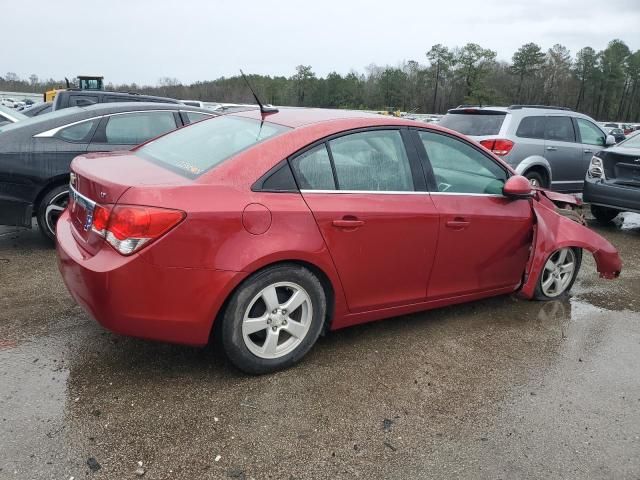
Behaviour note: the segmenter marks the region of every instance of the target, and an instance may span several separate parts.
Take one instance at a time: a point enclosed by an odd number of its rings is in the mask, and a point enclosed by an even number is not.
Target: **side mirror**
[[[614,136],[612,135],[607,135],[606,138],[605,142],[606,146],[611,146],[616,144],[616,141]]]
[[[529,181],[526,177],[519,175],[514,175],[507,180],[503,188],[503,194],[508,197],[517,198],[522,198],[531,197],[533,194],[533,188]]]

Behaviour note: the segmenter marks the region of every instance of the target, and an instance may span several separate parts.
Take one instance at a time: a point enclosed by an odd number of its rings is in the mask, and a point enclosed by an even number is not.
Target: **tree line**
[[[599,120],[640,121],[640,50],[632,52],[622,40],[614,39],[601,52],[585,46],[573,56],[565,46],[557,44],[545,51],[536,43],[526,43],[515,52],[510,62],[497,60],[496,52],[474,43],[452,48],[440,44],[434,45],[427,51],[423,61],[409,60],[395,66],[368,65],[363,72],[352,71],[344,75],[334,71],[323,77],[317,75],[309,65],[299,65],[292,76],[247,75],[262,101],[276,105],[336,108],[348,108],[426,113],[441,113],[460,104],[486,105],[539,104],[567,107],[583,112]],[[155,86],[132,84],[114,85],[109,83],[107,88],[122,91],[132,91],[175,98],[235,103],[254,103],[253,97],[240,75],[184,85],[176,78],[161,78]],[[52,79],[40,80],[35,74],[24,80],[11,72],[0,78],[0,90],[21,91],[42,91],[65,83]]]

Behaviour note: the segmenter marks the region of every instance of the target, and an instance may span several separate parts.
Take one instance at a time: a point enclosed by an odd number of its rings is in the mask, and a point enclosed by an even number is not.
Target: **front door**
[[[456,137],[427,131],[417,131],[417,143],[420,151],[425,157],[427,170],[432,173],[432,199],[440,218],[438,247],[428,288],[428,297],[432,300],[506,289],[515,289],[522,280],[532,240],[533,217],[529,201],[525,199],[517,200],[508,199],[501,194],[508,175],[507,170],[476,147]]]
[[[418,302],[425,299],[426,288],[437,243],[438,229],[438,215],[428,193],[424,191],[424,176],[421,172],[413,151],[408,154],[400,130],[376,129],[347,134],[316,146],[293,159],[291,163],[303,196],[314,216],[335,264],[344,290],[350,311],[358,312]]]

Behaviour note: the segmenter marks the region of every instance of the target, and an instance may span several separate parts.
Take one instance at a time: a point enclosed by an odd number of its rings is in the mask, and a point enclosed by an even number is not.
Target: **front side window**
[[[435,176],[438,192],[449,193],[488,194],[501,194],[507,175],[506,171],[492,160],[471,146],[459,140],[449,136],[428,132],[420,131],[419,136],[425,148]]]
[[[316,147],[301,154],[291,163],[300,188],[300,189],[315,190],[335,190],[335,184],[329,155],[325,144],[324,143]]]
[[[410,165],[399,130],[374,130],[350,134],[334,139],[328,142],[333,159],[339,190],[374,191],[414,191],[414,185]]]
[[[93,120],[85,121],[68,127],[61,130],[55,135],[56,137],[67,141],[74,142],[81,142],[85,141],[88,142],[88,137],[98,119]]]
[[[198,123],[176,131],[151,142],[137,150],[139,155],[151,161],[165,165],[190,177],[198,176],[240,152],[265,140],[290,130],[291,128],[269,122],[246,118],[229,116],[220,116],[207,121]]]
[[[578,117],[577,122],[582,142],[584,144],[604,146],[606,142],[606,138],[604,133],[597,127],[591,122]]]
[[[126,145],[136,145],[144,142],[150,139],[176,129],[176,125],[173,112],[141,112],[135,113],[114,115],[108,118],[108,122],[105,129],[105,140],[107,144]]]
[[[548,116],[546,120],[545,131],[545,136],[546,140],[569,142],[575,142],[575,134],[571,118],[567,116]]]

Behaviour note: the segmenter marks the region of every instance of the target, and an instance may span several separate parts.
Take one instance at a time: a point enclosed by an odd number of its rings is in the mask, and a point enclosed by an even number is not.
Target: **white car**
[[[10,98],[4,98],[0,101],[0,105],[7,106],[5,107],[15,108],[16,102],[14,99]]]

